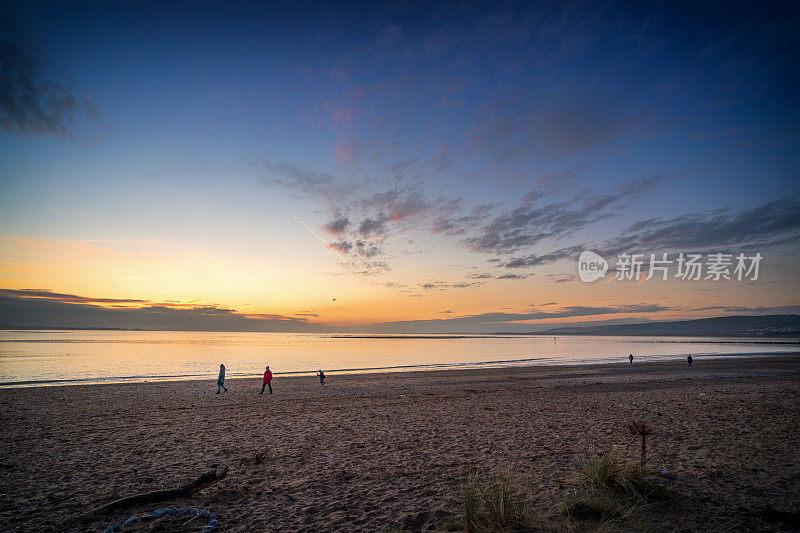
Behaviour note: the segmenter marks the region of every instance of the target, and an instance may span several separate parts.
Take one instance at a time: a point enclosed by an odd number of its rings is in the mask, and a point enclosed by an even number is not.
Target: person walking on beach
[[[224,389],[226,393],[229,390],[224,386],[225,374],[225,368],[224,364],[220,364],[220,368],[219,375],[217,381],[218,389],[216,393],[216,394],[220,394],[220,389]]]
[[[629,361],[631,366],[632,366],[634,357],[633,356],[632,354],[629,354]]]
[[[272,394],[272,389],[271,385],[272,377],[272,373],[269,366],[267,366],[263,376],[263,382],[261,392],[262,395],[265,387],[269,386],[269,394]]]
[[[321,368],[317,374],[317,375],[319,378],[321,386],[324,386],[325,384],[325,376]]]
[[[688,355],[687,358],[688,365],[691,366],[693,362],[693,359],[691,355]]]

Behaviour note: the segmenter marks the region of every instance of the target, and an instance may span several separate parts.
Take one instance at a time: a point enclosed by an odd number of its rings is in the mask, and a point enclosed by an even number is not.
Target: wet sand
[[[3,531],[103,531],[108,525],[157,508],[195,506],[219,513],[220,531],[344,531],[419,530],[436,528],[461,513],[461,490],[470,473],[512,470],[540,526],[556,529],[595,529],[598,524],[564,518],[560,510],[576,486],[576,473],[585,459],[607,449],[624,450],[630,439],[623,427],[631,417],[648,421],[657,429],[649,441],[648,461],[652,467],[669,469],[678,479],[669,483],[670,499],[636,507],[626,518],[603,525],[611,530],[793,530],[792,521],[762,514],[763,508],[800,512],[800,356],[717,360],[698,358],[691,369],[684,362],[627,364],[328,376],[324,389],[314,377],[274,378],[274,395],[259,395],[260,379],[230,380],[228,393],[216,395],[215,372],[204,381],[0,389],[2,457],[0,461],[0,527]],[[187,484],[215,464],[229,466],[228,477],[189,498],[140,506],[75,522],[75,515],[120,497]],[[202,531],[203,523],[161,519],[159,531]],[[128,526],[121,531],[148,531],[157,521]],[[627,454],[635,457],[635,444]]]

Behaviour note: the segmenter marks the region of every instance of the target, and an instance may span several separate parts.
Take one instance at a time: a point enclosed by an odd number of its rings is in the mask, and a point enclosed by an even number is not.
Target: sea
[[[0,387],[10,387],[179,380],[216,379],[220,362],[225,364],[228,378],[259,376],[268,364],[275,375],[311,375],[322,368],[327,374],[509,367],[536,365],[569,365],[617,362],[625,365],[631,353],[636,361],[684,361],[689,353],[698,361],[704,358],[773,356],[780,354],[800,354],[800,342],[796,339],[595,336],[481,335],[362,335],[230,332],[185,332],[82,330],[0,330]]]

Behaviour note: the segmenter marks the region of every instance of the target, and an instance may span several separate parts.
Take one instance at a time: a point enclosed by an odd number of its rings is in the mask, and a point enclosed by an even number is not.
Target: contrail
[[[416,268],[412,265],[404,258],[401,257],[401,258],[412,270],[416,271]]]
[[[341,260],[347,264],[350,263],[336,250],[322,237],[318,234],[307,224],[301,219],[295,215],[292,215],[301,223],[313,234],[322,242],[324,243],[327,248],[338,256]]]

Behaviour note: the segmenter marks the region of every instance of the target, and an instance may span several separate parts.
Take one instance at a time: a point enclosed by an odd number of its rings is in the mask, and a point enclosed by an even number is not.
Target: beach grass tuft
[[[607,452],[594,459],[587,461],[581,473],[581,479],[586,486],[606,490],[615,494],[633,496],[644,498],[663,494],[665,488],[661,484],[650,480],[645,470],[639,465],[628,463],[617,454],[612,452]]]
[[[473,479],[471,483],[464,488],[464,512],[463,523],[465,533],[474,533],[478,531],[480,521],[479,516],[479,494],[480,490],[478,486],[477,479]]]
[[[493,473],[488,479],[473,475],[463,490],[463,500],[464,513],[462,517],[462,523],[465,533],[476,533],[482,531],[496,531],[505,529],[511,526],[523,526],[529,522],[529,514],[516,484],[516,480],[510,472]]]
[[[526,511],[515,486],[515,480],[509,472],[496,476],[483,487],[482,496],[484,507],[488,515],[490,526],[502,528],[515,524],[523,524],[526,519]]]

